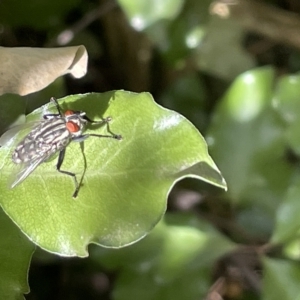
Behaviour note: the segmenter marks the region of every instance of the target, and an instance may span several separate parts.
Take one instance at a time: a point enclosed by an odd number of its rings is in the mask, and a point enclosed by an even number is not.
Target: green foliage
[[[28,293],[29,289],[27,281],[27,274],[31,258],[35,248],[31,242],[25,237],[1,209],[0,214],[0,255],[1,262],[0,267],[1,280],[0,281],[0,295],[2,299],[12,300],[15,299],[22,299],[22,293]]]
[[[29,289],[27,282],[28,267],[36,244],[46,251],[40,251],[34,257],[32,272],[32,292],[27,299],[43,299],[47,290],[53,299],[104,299],[115,300],[138,299],[212,299],[245,300],[270,299],[299,300],[299,229],[300,177],[299,166],[300,144],[300,76],[297,72],[299,68],[299,50],[289,48],[289,41],[283,37],[276,45],[264,30],[258,35],[247,30],[260,26],[247,27],[260,13],[252,8],[262,3],[255,1],[240,1],[236,7],[223,0],[219,11],[213,10],[218,1],[179,0],[147,1],[132,0],[104,1],[28,1],[21,6],[16,0],[0,2],[1,45],[10,47],[37,45],[41,47],[84,44],[89,54],[89,70],[85,78],[77,82],[61,79],[37,94],[24,97],[2,95],[0,101],[0,134],[10,126],[25,123],[25,114],[28,122],[39,120],[46,111],[54,111],[53,105],[44,105],[51,96],[59,97],[66,94],[76,94],[61,99],[62,107],[83,110],[93,119],[112,116],[110,126],[90,126],[87,131],[107,135],[109,130],[124,137],[120,140],[89,138],[83,145],[74,142],[68,147],[63,169],[74,171],[79,178],[87,165],[78,199],[72,199],[73,179],[55,172],[55,158],[42,164],[19,186],[10,191],[6,184],[17,171],[12,164],[10,155],[16,143],[29,129],[25,129],[15,140],[0,149],[0,202],[4,212],[0,213],[0,299],[20,299]],[[42,79],[49,79],[58,62],[71,67],[76,59],[57,56],[54,51],[55,62],[39,55],[35,68],[27,56],[22,72],[9,67],[10,77],[1,72],[0,90],[6,84],[11,88],[16,81],[30,87]],[[266,28],[287,32],[278,11],[266,6]],[[102,94],[92,93],[120,89],[150,92],[163,107],[155,103],[149,93],[107,92]],[[34,270],[54,267],[59,275],[43,277]],[[283,14],[291,14],[291,25],[297,7],[291,0]],[[85,257],[89,253],[91,257],[83,260],[58,260],[56,255]],[[83,271],[76,281],[74,265]],[[11,59],[17,70],[24,63]],[[226,188],[222,174],[228,185],[228,193],[214,187]],[[278,1],[263,1],[277,6]],[[238,12],[249,18],[241,19]],[[206,143],[198,131],[205,135]],[[54,279],[58,285],[51,285]]]
[[[287,149],[291,149],[297,154],[297,145],[299,138],[297,134],[291,135],[291,128],[295,128],[299,122],[299,108],[300,91],[298,87],[299,75],[287,76],[275,82],[273,69],[268,68],[263,68],[245,73],[239,76],[221,101],[219,107],[215,110],[214,118],[207,137],[212,154],[228,182],[228,192],[232,201],[244,207],[238,214],[238,221],[250,234],[264,236],[265,240],[272,234],[271,242],[275,244],[284,243],[284,247],[286,256],[295,259],[299,259],[299,251],[296,245],[299,241],[299,200],[300,194],[298,165],[293,165],[285,158]],[[277,262],[270,259],[265,259],[264,270],[264,282],[263,299],[295,299],[300,294],[296,278],[299,274],[299,264],[286,261]]]
[[[248,72],[240,75],[225,95],[216,111],[207,136],[213,156],[219,164],[228,183],[229,188],[228,193],[233,201],[248,206],[247,210],[242,212],[239,217],[241,223],[254,232],[258,231],[267,237],[271,232],[275,212],[289,184],[292,171],[291,165],[284,158],[286,147],[284,134],[285,130],[285,124],[273,107],[272,98],[273,100],[274,71],[268,67]],[[254,207],[258,210],[253,217],[251,212],[248,219],[247,213]]]
[[[204,298],[209,286],[209,271],[213,262],[220,256],[233,249],[234,245],[217,232],[210,226],[191,215],[178,215],[170,214],[152,231],[150,235],[140,242],[130,247],[118,250],[94,248],[91,254],[94,260],[99,264],[104,266],[111,271],[117,270],[121,270],[120,275],[116,283],[114,294],[114,298],[119,300],[134,299],[156,299],[161,300],[171,297],[174,299],[187,299]]]
[[[198,178],[224,188],[227,186],[208,153],[206,143],[194,126],[178,114],[158,106],[148,93],[138,94],[120,91],[97,94],[76,95],[67,97],[61,104],[62,108],[85,111],[90,118],[97,119],[111,116],[113,119],[107,128],[97,126],[93,133],[104,134],[108,130],[122,135],[122,140],[89,138],[81,149],[77,143],[70,144],[63,168],[77,174],[84,172],[82,168],[86,164],[83,185],[76,200],[71,198],[74,188],[72,179],[55,171],[53,160],[43,164],[19,186],[12,190],[7,188],[8,181],[14,172],[15,165],[11,162],[11,154],[22,133],[13,138],[2,147],[0,152],[1,164],[1,205],[5,211],[31,240],[48,251],[69,256],[87,256],[86,249],[90,242],[110,247],[120,247],[133,242],[144,236],[154,227],[165,211],[167,194],[175,182],[186,177]],[[35,111],[27,117],[29,122],[39,120],[46,110],[54,112],[53,105],[47,105]],[[86,161],[83,160],[82,150]]]
[[[263,300],[270,300],[291,299],[300,300],[299,285],[296,283],[299,282],[300,276],[299,262],[291,262],[283,260],[277,260],[273,259],[265,258],[264,263],[265,276],[263,284],[264,284]]]
[[[143,30],[151,25],[156,22],[162,19],[168,20],[169,19],[173,19],[180,11],[184,1],[182,0],[155,0],[150,2],[146,0],[118,0],[119,4],[123,8],[133,27],[134,27],[138,30]]]
[[[125,92],[109,92],[102,94],[90,94],[67,97],[62,105],[63,110],[68,108],[86,112],[89,118],[96,119],[112,116],[113,120],[109,123],[109,129],[123,136],[122,140],[89,138],[85,143],[83,151],[86,161],[81,154],[81,149],[77,143],[69,145],[62,169],[78,174],[84,172],[83,167],[86,163],[83,185],[76,200],[71,197],[74,188],[72,178],[57,172],[52,161],[43,164],[19,186],[11,190],[6,187],[15,166],[11,159],[11,153],[16,145],[10,142],[0,149],[1,175],[1,205],[5,211],[35,243],[51,252],[72,256],[86,256],[86,246],[91,242],[110,247],[120,247],[138,240],[149,232],[165,212],[167,194],[176,181],[186,177],[202,179],[225,189],[226,185],[216,166],[208,155],[205,142],[194,126],[177,113],[165,109],[156,105],[149,94],[137,94]],[[32,121],[40,119],[46,108],[41,107],[27,118]],[[108,129],[98,127],[93,133],[104,134]]]

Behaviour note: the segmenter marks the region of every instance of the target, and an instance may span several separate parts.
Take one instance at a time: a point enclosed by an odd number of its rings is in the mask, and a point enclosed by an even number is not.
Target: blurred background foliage
[[[84,260],[59,258],[38,250],[34,256],[29,274],[31,292],[25,299],[150,299],[204,299],[208,300],[233,299],[300,300],[300,246],[299,242],[300,180],[299,164],[300,146],[300,77],[298,72],[300,67],[300,5],[298,0],[268,0],[256,2],[251,0],[210,1],[206,0],[88,0],[84,1],[74,0],[27,0],[25,4],[15,0],[1,0],[0,5],[0,44],[5,47],[55,47],[84,44],[89,54],[89,68],[86,76],[78,81],[68,77],[58,80],[41,92],[26,97],[26,108],[18,104],[18,109],[28,112],[49,101],[50,96],[60,97],[69,94],[124,89],[137,92],[148,91],[153,94],[157,102],[182,114],[194,123],[206,138],[210,152],[230,187],[227,193],[202,182],[190,179],[178,183],[170,193],[166,217],[149,236],[134,245],[118,250],[113,250],[90,247],[90,257]],[[5,125],[5,116],[1,120]]]

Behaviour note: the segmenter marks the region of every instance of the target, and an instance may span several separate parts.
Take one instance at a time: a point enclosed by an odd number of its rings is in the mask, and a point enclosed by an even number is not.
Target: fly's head
[[[68,110],[63,114],[65,115],[66,127],[73,137],[76,137],[82,135],[86,125],[87,125],[88,121],[85,117],[86,115],[86,113],[81,111],[76,111]]]

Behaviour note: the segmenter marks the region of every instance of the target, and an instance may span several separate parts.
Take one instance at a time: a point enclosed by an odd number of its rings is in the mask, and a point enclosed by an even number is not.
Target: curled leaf
[[[88,57],[87,52],[84,46],[73,46],[75,47],[53,48],[8,48],[0,47],[0,95],[7,93],[12,93],[24,95],[38,91],[44,88],[51,83],[58,77],[68,73],[72,74],[76,78],[80,78],[86,74]]]

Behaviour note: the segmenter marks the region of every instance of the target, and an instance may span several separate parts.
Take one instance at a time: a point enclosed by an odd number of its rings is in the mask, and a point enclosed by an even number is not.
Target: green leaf
[[[39,166],[28,178],[13,190],[7,189],[7,182],[13,171],[14,166],[10,157],[13,146],[9,144],[0,150],[0,189],[2,196],[0,201],[5,211],[31,239],[41,247],[51,252],[69,256],[87,256],[86,248],[89,243],[94,243],[109,247],[121,247],[137,241],[148,233],[157,223],[165,212],[168,193],[177,181],[187,177],[200,179],[220,187],[227,188],[224,180],[208,153],[205,141],[193,125],[179,114],[161,107],[156,104],[148,93],[137,94],[122,91],[99,94],[73,95],[61,101],[63,109],[84,110],[91,119],[98,120],[102,117],[112,117],[109,127],[112,132],[122,135],[122,140],[90,138],[85,141],[83,151],[85,155],[87,168],[79,195],[75,200],[71,197],[74,190],[73,179],[55,170],[56,161],[52,160]],[[76,173],[79,179],[84,169],[84,162],[82,153],[78,143],[71,143],[67,148],[63,169]],[[45,106],[29,115],[28,120],[40,119],[49,106]],[[98,127],[94,125],[87,132],[107,134],[106,126]],[[53,105],[49,105],[51,111],[55,111]]]
[[[299,110],[300,112],[300,74],[296,75],[291,75],[282,77],[279,81],[276,88],[275,92],[275,96],[273,100],[273,106],[287,123],[291,123],[296,121],[300,119]]]
[[[207,93],[205,85],[203,80],[199,76],[196,72],[183,77],[175,81],[168,89],[167,88],[161,97],[160,102],[166,107],[174,110],[179,111],[186,117],[199,129],[204,129],[208,118],[205,109],[207,105]]]
[[[185,0],[184,5],[175,20],[172,15],[172,20],[170,21],[171,17],[163,18],[146,28],[145,32],[150,39],[160,51],[163,59],[168,64],[172,64],[177,70],[185,67],[187,57],[189,57],[193,48],[197,47],[197,43],[201,43],[206,32],[206,24],[210,18],[209,7],[211,4],[211,0],[193,1],[195,0]],[[156,2],[161,5],[162,0]],[[157,19],[158,15],[156,14],[154,18]],[[172,1],[172,6],[174,5],[175,1]],[[171,10],[167,9],[169,14]],[[152,11],[156,9],[152,7]],[[148,1],[147,3],[152,3]]]
[[[119,275],[116,279],[114,294],[114,299],[122,300],[133,299],[155,299],[159,300],[168,299],[203,299],[209,287],[211,269],[218,258],[233,249],[234,245],[210,226],[206,223],[191,215],[178,214],[174,215],[168,214],[166,219],[158,224],[151,234],[142,241],[128,248],[118,250],[110,249],[95,249],[92,256],[99,264],[103,265],[111,270],[119,270]]]
[[[285,254],[283,255],[289,259],[300,261],[300,251],[299,244],[300,238],[298,233],[296,236],[294,236],[292,240],[288,242],[285,242],[282,246],[282,252]]]
[[[287,128],[286,134],[286,138],[287,142],[291,149],[296,155],[300,155],[300,139],[299,130],[300,122],[300,118],[292,122],[291,123]]]
[[[300,278],[300,272],[299,263],[295,262],[290,262],[282,260],[278,260],[268,258],[264,258],[264,268],[263,291],[263,300],[300,300],[299,284]]]
[[[137,30],[142,30],[154,23],[162,19],[171,19],[175,18],[181,9],[184,2],[183,0],[154,0],[150,1],[146,0],[117,0],[125,12],[132,26]]]
[[[234,200],[236,201],[242,197],[252,198],[248,195],[254,194],[263,189],[268,195],[273,188],[275,190],[267,198],[272,198],[272,202],[285,190],[291,170],[288,164],[283,160],[278,158],[283,157],[285,149],[284,128],[283,123],[271,106],[273,79],[274,73],[272,69],[268,68],[262,68],[247,72],[238,77],[224,97],[215,112],[211,126],[208,133],[207,140],[214,157],[219,164],[220,168],[224,173],[229,186],[229,192]],[[275,166],[277,171],[274,171]]]
[[[277,86],[275,96],[273,100],[273,104],[275,108],[282,117],[287,124],[286,139],[289,146],[295,154],[300,155],[300,137],[299,133],[300,117],[300,75],[291,75],[282,77]]]
[[[24,299],[22,295],[29,292],[29,287],[27,281],[27,275],[31,257],[35,248],[33,244],[28,240],[5,214],[0,207],[0,279],[0,299],[11,300]]]
[[[282,203],[279,207],[277,211],[276,218],[276,224],[271,241],[274,243],[281,243],[288,240],[292,238],[299,233],[300,225],[299,213],[300,209],[300,200],[299,202],[300,194],[300,174],[296,174],[292,184],[290,186]]]
[[[217,77],[227,80],[232,80],[241,73],[246,71],[255,67],[255,61],[251,55],[246,51],[242,45],[242,41],[245,35],[244,30],[238,23],[231,20],[231,19],[212,18],[206,27],[206,35],[201,44],[201,46],[196,49],[197,63],[199,70],[203,71]]]
[[[274,71],[270,67],[265,67],[246,72],[237,78],[223,98],[214,113],[212,123],[208,131],[207,140],[212,154],[225,177],[228,184],[228,193],[233,202],[243,205],[243,209],[237,217],[238,223],[256,235],[260,233],[262,238],[266,238],[270,235],[273,228],[275,212],[284,195],[289,184],[293,169],[285,158],[286,148],[285,123],[274,109],[272,101],[274,81]]]
[[[289,148],[293,151],[294,154],[299,155],[300,151],[299,127],[300,123],[300,74],[297,75],[283,76],[278,83],[273,101],[273,105],[280,115],[286,124],[285,138]],[[299,187],[300,175],[298,171],[297,165],[295,165],[294,176],[292,182],[290,182],[287,192],[285,193],[283,201],[276,213],[276,225],[273,233],[272,240],[273,243],[281,243],[293,239],[298,239],[300,225],[298,212],[300,208],[299,203],[300,190]],[[294,250],[290,251],[293,247],[286,245],[286,249],[292,256],[297,255]]]

